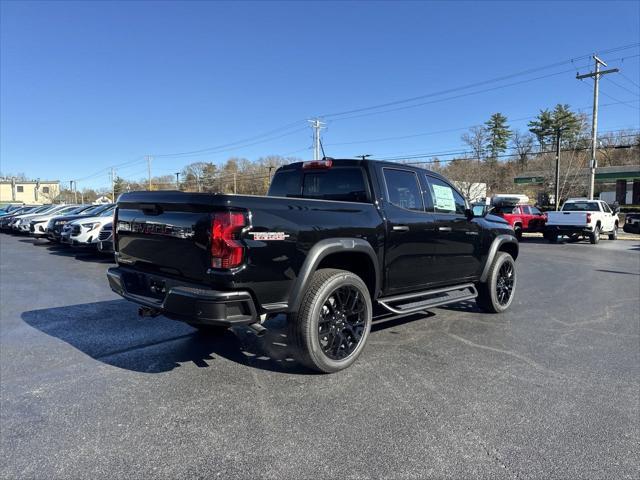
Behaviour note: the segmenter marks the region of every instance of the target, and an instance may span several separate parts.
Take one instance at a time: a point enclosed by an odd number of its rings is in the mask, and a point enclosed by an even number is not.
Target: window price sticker
[[[434,191],[435,201],[435,206],[439,209],[452,211],[456,211],[455,202],[452,189],[448,187],[434,184],[432,186]]]

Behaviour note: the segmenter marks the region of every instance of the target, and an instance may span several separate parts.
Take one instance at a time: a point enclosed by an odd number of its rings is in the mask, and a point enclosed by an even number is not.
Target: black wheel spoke
[[[318,322],[318,333],[320,346],[325,355],[334,360],[341,360],[353,353],[360,343],[365,330],[367,310],[366,304],[362,294],[358,288],[350,285],[339,287],[328,296],[321,310]]]

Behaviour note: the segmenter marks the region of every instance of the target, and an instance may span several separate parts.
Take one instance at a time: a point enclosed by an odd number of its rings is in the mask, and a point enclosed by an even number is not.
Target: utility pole
[[[320,160],[321,142],[320,136],[320,132],[324,127],[325,123],[316,118],[308,121],[310,123],[313,130],[314,157],[314,160]]]
[[[115,170],[112,166],[110,177],[111,175],[112,194],[112,201],[114,204],[116,200],[115,197]]]
[[[152,190],[151,177],[151,164],[152,156],[148,155],[146,156],[145,157],[147,162],[148,178],[148,190],[150,191]]]
[[[556,139],[555,170],[555,197],[554,201],[555,207],[555,211],[558,211],[560,202],[560,165],[560,156],[561,134],[562,131],[559,127],[556,131]]]
[[[180,172],[176,172],[175,175],[176,173],[176,184],[177,190],[180,190],[180,185],[179,180]]]
[[[74,203],[77,204],[77,181],[74,180],[73,183],[74,199]]]
[[[235,171],[233,174],[234,190],[234,194],[237,194],[237,174]]]
[[[605,67],[608,65],[594,54],[593,57],[595,64],[594,72],[582,75],[576,74],[576,79],[594,78],[593,110],[592,117],[592,126],[591,165],[590,182],[589,199],[593,201],[594,191],[595,174],[597,166],[597,159],[596,155],[597,151],[597,125],[598,107],[599,85],[599,80],[602,75],[619,72],[618,68],[600,71],[600,65]]]

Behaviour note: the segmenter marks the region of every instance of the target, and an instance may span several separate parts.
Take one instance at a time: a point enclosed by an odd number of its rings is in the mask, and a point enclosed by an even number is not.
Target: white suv
[[[64,244],[75,246],[92,246],[97,247],[99,239],[99,233],[102,227],[108,223],[112,223],[115,206],[104,211],[97,216],[82,218],[66,224],[62,231],[60,241]]]

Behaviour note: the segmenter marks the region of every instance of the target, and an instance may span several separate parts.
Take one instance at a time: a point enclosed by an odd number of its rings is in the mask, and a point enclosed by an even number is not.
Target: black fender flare
[[[381,283],[380,272],[377,256],[373,248],[369,242],[360,238],[332,238],[319,241],[310,249],[294,283],[289,295],[288,311],[293,312],[298,310],[304,294],[313,274],[322,260],[327,256],[334,253],[345,252],[359,252],[367,254],[370,258],[374,268],[375,275],[374,298],[379,291]]]
[[[519,244],[515,236],[510,234],[503,234],[496,236],[491,245],[483,269],[482,273],[480,277],[480,282],[485,282],[488,276],[491,265],[498,251],[501,246],[507,243],[512,243],[515,247],[517,252],[519,252]]]

